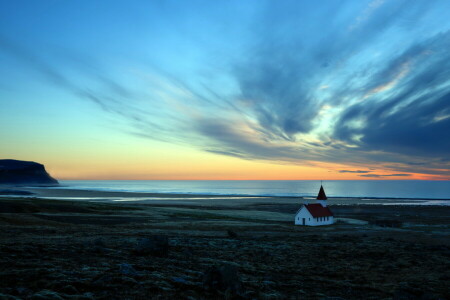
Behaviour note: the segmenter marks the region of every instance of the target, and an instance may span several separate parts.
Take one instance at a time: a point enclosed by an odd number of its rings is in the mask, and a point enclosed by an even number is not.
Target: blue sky
[[[103,138],[127,143],[136,138],[163,143],[168,148],[177,145],[205,153],[251,161],[261,161],[278,164],[313,165],[319,163],[335,163],[362,170],[357,176],[370,178],[417,173],[449,178],[450,170],[450,38],[449,1],[404,1],[400,0],[346,1],[329,0],[320,2],[302,1],[2,1],[0,5],[0,138],[8,145],[3,156],[43,142],[69,149]],[[374,166],[387,172],[378,174]],[[68,159],[75,154],[67,151]]]

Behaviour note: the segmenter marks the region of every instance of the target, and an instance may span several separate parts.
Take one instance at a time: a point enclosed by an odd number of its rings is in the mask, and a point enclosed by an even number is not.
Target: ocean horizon
[[[316,180],[200,180],[74,180],[60,180],[60,187],[51,187],[58,189],[75,189],[101,191],[180,194],[218,195],[263,196],[304,197],[316,197],[322,181]],[[450,181],[401,180],[329,180],[322,183],[329,198],[339,198],[343,197],[354,198],[389,198],[422,199],[437,199],[450,200]]]

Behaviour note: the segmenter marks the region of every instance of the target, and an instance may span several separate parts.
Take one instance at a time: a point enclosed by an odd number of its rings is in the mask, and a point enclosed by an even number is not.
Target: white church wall
[[[333,216],[317,218],[314,218],[305,206],[302,206],[302,207],[297,213],[295,217],[295,225],[317,226],[326,225],[330,225],[334,223],[334,218]],[[305,224],[303,224],[303,218],[305,218]]]
[[[313,219],[314,219],[310,213],[306,208],[307,207],[303,206],[302,207],[297,213],[295,217],[295,225],[303,225],[303,218],[305,218],[305,225],[310,225]]]

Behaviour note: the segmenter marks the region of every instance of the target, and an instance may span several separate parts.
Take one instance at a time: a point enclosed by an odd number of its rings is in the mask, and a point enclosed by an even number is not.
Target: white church
[[[309,204],[303,204],[301,208],[297,212],[295,216],[295,225],[313,226],[330,225],[334,223],[334,216],[333,214],[327,205],[327,198],[324,190],[322,184],[317,198],[317,203]]]

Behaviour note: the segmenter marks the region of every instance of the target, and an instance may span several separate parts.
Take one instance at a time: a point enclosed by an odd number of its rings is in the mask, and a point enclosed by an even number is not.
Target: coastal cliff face
[[[50,176],[46,171],[44,165],[35,162],[23,161],[8,159],[0,160],[0,184],[17,185],[29,184],[50,185],[57,185],[58,181]]]

